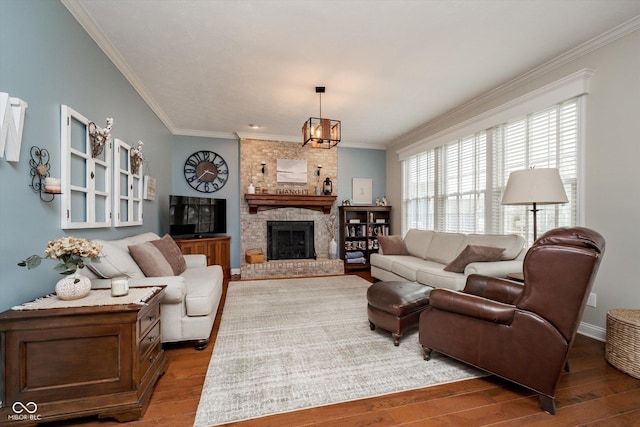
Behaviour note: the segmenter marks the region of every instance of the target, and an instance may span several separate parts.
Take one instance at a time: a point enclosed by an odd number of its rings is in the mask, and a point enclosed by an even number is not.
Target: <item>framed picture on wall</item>
[[[305,160],[277,159],[277,183],[307,183],[307,161]]]
[[[360,178],[353,178],[353,183],[352,198],[353,204],[372,205],[372,179]]]

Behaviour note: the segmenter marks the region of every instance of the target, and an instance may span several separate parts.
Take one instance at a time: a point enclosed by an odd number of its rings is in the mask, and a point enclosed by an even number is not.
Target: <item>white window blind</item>
[[[530,213],[527,206],[501,206],[500,201],[509,175],[512,171],[533,167],[555,167],[559,169],[570,202],[564,205],[545,205],[538,214],[538,227],[541,232],[560,226],[576,224],[578,161],[579,98],[574,98],[538,112],[503,123],[448,144],[425,151],[403,161],[403,233],[411,228],[470,233],[517,233],[532,238]]]

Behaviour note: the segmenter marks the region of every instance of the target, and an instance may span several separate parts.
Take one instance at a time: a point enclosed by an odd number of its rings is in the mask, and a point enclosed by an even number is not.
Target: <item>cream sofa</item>
[[[196,341],[196,348],[202,350],[207,345],[222,294],[223,274],[221,265],[206,266],[206,255],[183,255],[187,267],[181,274],[147,278],[130,253],[129,246],[160,240],[156,233],[144,233],[119,240],[95,240],[103,246],[100,262],[91,264],[83,273],[92,278],[92,288],[109,288],[113,277],[128,276],[129,287],[157,285],[165,285],[164,294],[161,304],[161,329],[163,343],[187,341]]]
[[[450,233],[411,229],[407,233],[403,239],[406,255],[384,254],[382,242],[380,252],[370,255],[371,273],[374,279],[385,281],[407,281],[416,282],[436,288],[445,288],[455,290],[460,290],[464,288],[467,276],[471,274],[480,274],[497,277],[505,277],[510,273],[522,271],[522,263],[525,252],[524,248],[524,237],[517,235],[491,235]],[[468,245],[499,248],[504,248],[497,261],[487,262],[471,262],[466,265],[463,272],[453,272],[443,270],[446,266],[459,256]]]

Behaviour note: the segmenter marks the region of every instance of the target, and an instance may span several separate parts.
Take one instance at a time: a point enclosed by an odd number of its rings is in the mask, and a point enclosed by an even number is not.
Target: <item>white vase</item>
[[[337,244],[336,240],[332,238],[329,242],[329,259],[332,260],[336,259],[337,257]]]
[[[247,189],[247,193],[250,194],[255,194],[255,188],[253,184],[254,183],[250,183]]]
[[[91,290],[91,282],[89,278],[80,274],[76,270],[76,272],[63,278],[57,282],[55,289],[57,297],[63,300],[73,300],[82,298],[88,295]]]

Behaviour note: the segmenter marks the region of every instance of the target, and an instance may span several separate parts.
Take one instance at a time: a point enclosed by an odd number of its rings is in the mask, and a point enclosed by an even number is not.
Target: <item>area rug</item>
[[[429,362],[423,360],[421,347],[417,340],[417,331],[404,337],[396,348],[388,331],[370,331],[366,310],[366,289],[372,284],[357,276],[332,276],[312,278],[230,282],[221,322],[203,388],[194,425],[200,427],[211,426],[270,415],[377,396],[482,376],[482,372],[435,353]]]

